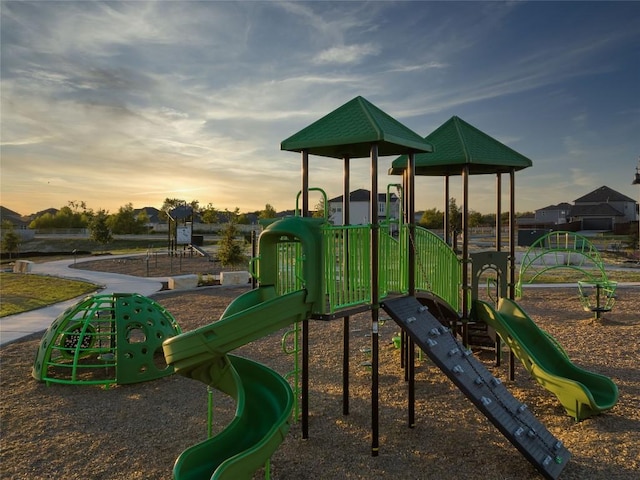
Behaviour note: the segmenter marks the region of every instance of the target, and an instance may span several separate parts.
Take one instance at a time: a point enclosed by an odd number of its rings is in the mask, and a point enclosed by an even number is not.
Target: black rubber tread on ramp
[[[524,404],[515,399],[498,378],[497,380],[477,358],[455,338],[449,329],[441,324],[416,298],[408,296],[385,300],[381,306],[429,357],[545,478],[556,480],[570,459],[571,454],[558,439],[554,437]]]

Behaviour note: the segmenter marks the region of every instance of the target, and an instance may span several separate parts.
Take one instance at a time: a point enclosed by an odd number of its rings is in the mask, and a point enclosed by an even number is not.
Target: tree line
[[[29,228],[41,230],[54,229],[90,229],[97,224],[107,228],[113,234],[141,234],[148,232],[149,216],[144,210],[136,211],[131,203],[121,206],[117,212],[111,214],[107,211],[102,209],[95,211],[88,209],[85,202],[71,201],[55,213],[47,212],[30,221]],[[222,210],[209,203],[205,206],[201,206],[198,200],[187,201],[176,198],[166,198],[158,214],[162,221],[168,221],[167,212],[182,206],[190,207],[201,223],[209,224],[222,224],[227,223],[250,224],[252,218],[264,219],[277,217],[277,213],[273,206],[267,203],[264,209],[255,212],[241,213],[237,207],[231,211],[227,209]],[[418,223],[427,229],[444,229],[444,212],[436,208],[425,209]],[[469,228],[486,226],[491,227],[495,226],[496,214],[483,214],[473,210],[469,210]],[[450,231],[462,231],[462,208],[457,205],[456,198],[451,198],[449,204]],[[324,213],[324,202],[319,202],[313,215],[322,217]],[[503,224],[508,224],[509,212],[503,212],[500,217]],[[533,216],[533,212],[516,213],[516,217]]]
[[[444,229],[445,214],[437,208],[432,208],[424,211],[418,223],[425,228],[430,229]],[[470,228],[485,227],[495,227],[496,223],[496,214],[483,214],[473,210],[469,210],[468,215],[468,223]],[[458,206],[455,198],[451,198],[448,205],[449,215],[449,230],[453,232],[462,232],[462,207]],[[509,221],[509,212],[501,212],[501,225],[507,225]],[[534,212],[518,212],[515,217],[534,217]]]
[[[70,201],[55,213],[46,212],[33,219],[28,228],[41,230],[56,229],[92,229],[96,224],[105,227],[113,234],[140,234],[148,232],[149,217],[146,211],[142,210],[136,211],[131,202],[119,208],[117,212],[110,214],[108,210],[100,209],[95,211],[86,207],[86,202]],[[167,212],[181,206],[189,206],[202,223],[212,224],[223,223],[250,224],[250,213],[241,213],[237,207],[233,211],[217,209],[210,203],[204,207],[200,207],[199,202],[195,200],[188,202],[182,199],[166,198],[159,212],[160,219],[166,222],[168,218]],[[266,204],[264,209],[253,214],[258,218],[273,218],[277,215],[273,206]]]

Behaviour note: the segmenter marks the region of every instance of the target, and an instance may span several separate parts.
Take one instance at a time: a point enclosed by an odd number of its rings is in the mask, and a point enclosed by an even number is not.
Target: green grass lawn
[[[55,303],[93,292],[97,289],[97,285],[86,282],[32,274],[5,273],[3,271],[0,275],[0,317],[11,315],[43,307]]]

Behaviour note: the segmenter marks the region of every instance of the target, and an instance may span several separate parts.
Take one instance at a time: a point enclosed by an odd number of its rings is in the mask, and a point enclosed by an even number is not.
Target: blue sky
[[[279,210],[293,208],[300,185],[300,155],[280,150],[280,142],[359,94],[424,137],[455,114],[533,160],[533,167],[516,174],[516,211],[525,211],[575,199],[603,185],[638,199],[638,187],[631,185],[640,154],[640,2],[116,2],[46,2],[1,2],[0,160],[2,205],[23,214],[66,205],[68,201],[86,201],[88,208],[115,211],[125,204],[160,207],[167,196],[242,211],[262,209],[267,202]],[[324,188],[330,197],[341,194],[342,166],[341,161],[311,156],[310,184]],[[470,179],[470,209],[486,213],[494,211],[495,176],[477,176]],[[418,178],[417,209],[443,208],[443,181],[439,178]],[[352,160],[352,188],[369,187],[368,160]],[[459,177],[453,177],[451,194],[461,202]],[[381,158],[379,170],[385,173],[393,158]],[[381,174],[380,187],[399,179]],[[503,192],[508,195],[508,180],[505,176]]]

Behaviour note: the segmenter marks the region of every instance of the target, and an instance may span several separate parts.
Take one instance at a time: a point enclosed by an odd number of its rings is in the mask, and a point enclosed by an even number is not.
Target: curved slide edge
[[[167,363],[174,366],[176,373],[198,380],[231,396],[237,403],[235,418],[221,433],[187,449],[177,458],[174,468],[174,480],[235,479],[250,479],[255,471],[260,468],[279,446],[289,429],[289,420],[294,402],[293,393],[287,381],[276,372],[263,365],[244,358],[226,354],[231,350],[310,316],[311,307],[306,301],[306,292],[302,290],[278,297],[273,287],[268,286],[249,291],[235,299],[224,312],[220,320],[166,340],[163,347]]]
[[[281,296],[277,295],[273,286],[267,286],[246,292],[238,297],[227,307],[220,320],[188,332],[167,339],[163,344],[163,348],[167,364],[172,365],[177,373],[203,382],[210,385],[212,380],[206,376],[212,369],[203,369],[201,365],[209,365],[212,357],[219,357],[237,348],[296,322],[309,317],[311,310],[311,305],[307,303],[306,290],[300,290]]]
[[[473,305],[473,315],[479,320],[484,321],[498,332],[500,336],[533,377],[546,389],[554,393],[566,411],[568,415],[579,421],[611,409],[618,401],[618,388],[611,379],[603,375],[588,371],[574,365],[546,334],[535,323],[517,303],[509,299],[501,298],[497,310],[487,302],[476,300]]]
[[[227,374],[232,378],[236,388],[235,392],[228,391],[237,401],[236,417],[221,433],[186,449],[175,462],[173,473],[175,480],[226,479],[250,479],[256,470],[263,466],[284,439],[289,430],[289,421],[293,407],[294,400],[292,391],[287,381],[276,372],[263,365],[245,358],[229,355],[230,367]]]

